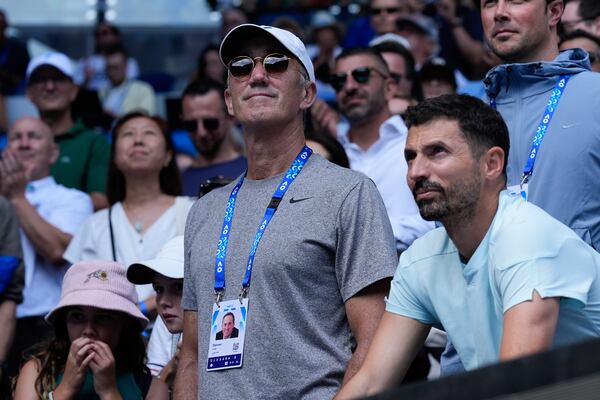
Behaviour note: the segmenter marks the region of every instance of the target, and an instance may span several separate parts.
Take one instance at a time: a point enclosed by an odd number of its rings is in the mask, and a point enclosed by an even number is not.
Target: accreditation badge
[[[222,301],[218,304],[213,304],[208,355],[207,371],[212,371],[242,367],[244,343],[245,337],[248,312],[248,298]]]
[[[507,188],[508,194],[511,196],[520,196],[523,200],[527,201],[528,195],[528,183],[525,183],[521,185],[520,184],[509,186]]]

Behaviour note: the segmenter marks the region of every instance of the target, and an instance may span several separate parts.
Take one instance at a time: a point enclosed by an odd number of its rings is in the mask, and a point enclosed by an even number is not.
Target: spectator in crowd
[[[342,145],[332,136],[324,134],[324,133],[310,129],[306,129],[305,138],[306,136],[306,145],[310,147],[314,153],[321,155],[322,157],[335,164],[345,168],[350,168],[349,160]]]
[[[596,189],[600,171],[598,134],[600,127],[600,75],[590,72],[586,53],[579,49],[563,51],[559,54],[557,28],[563,9],[562,0],[537,0],[525,3],[503,1],[484,3],[482,9],[482,19],[487,39],[493,51],[506,63],[491,70],[486,79],[486,94],[507,123],[513,149],[508,159],[508,184],[513,190],[525,192],[527,199],[570,227],[595,249],[600,249],[600,192]],[[546,105],[552,99],[554,114]],[[535,136],[538,128],[546,135]]]
[[[73,82],[73,68],[69,59],[63,53],[50,52],[41,55],[31,60],[27,69],[27,78],[28,82],[27,95],[38,111],[42,120],[49,126],[60,149],[59,157],[53,165],[51,171],[58,184],[90,193],[95,209],[103,208],[107,206],[105,191],[109,149],[108,144],[104,137],[84,126],[80,121],[74,122],[71,115],[71,105],[77,94],[78,88]]]
[[[78,263],[70,267],[64,278],[60,301],[45,318],[52,324],[55,334],[53,339],[39,348],[22,367],[16,385],[15,395],[17,399],[60,399],[93,398],[154,399],[167,400],[169,396],[167,388],[161,381],[151,376],[144,363],[145,349],[141,331],[149,321],[137,308],[137,297],[134,286],[126,279],[124,265],[113,262],[97,260]]]
[[[337,92],[338,107],[349,122],[349,131],[338,131],[338,137],[345,149],[349,159],[351,168],[365,174],[374,181],[383,199],[393,229],[397,250],[404,251],[415,239],[434,227],[433,223],[424,221],[419,214],[417,206],[405,181],[406,171],[406,164],[398,155],[403,154],[406,137],[406,127],[401,117],[390,113],[387,103],[392,97],[395,90],[395,82],[390,77],[386,62],[376,50],[369,48],[359,48],[346,51],[339,55],[336,62],[332,83]]]
[[[242,9],[238,8],[229,8],[222,11],[221,16],[221,22],[220,37],[223,38],[234,28],[238,26],[249,22],[248,16],[246,14]]]
[[[242,25],[229,33],[222,43],[220,56],[229,69],[228,86],[225,96],[228,111],[242,123],[248,156],[248,173],[233,184],[212,191],[196,202],[190,214],[185,235],[184,334],[175,386],[175,398],[213,398],[217,397],[248,398],[331,398],[345,379],[351,377],[359,366],[383,308],[383,296],[388,287],[388,278],[396,263],[392,231],[381,198],[372,182],[361,174],[331,164],[305,146],[303,115],[316,98],[313,66],[303,43],[291,33],[276,28]],[[247,310],[243,331],[243,368],[209,372],[203,367],[208,359],[209,340],[214,340],[211,319],[216,300],[221,307],[246,305],[249,296],[253,305]],[[247,266],[251,266],[240,297],[237,288]],[[295,361],[291,363],[272,362],[283,358]],[[212,276],[214,265],[218,280],[205,279]],[[255,242],[249,257],[249,244]],[[221,249],[215,259],[216,245]],[[353,353],[349,344],[356,343]],[[328,323],[320,323],[324,315]],[[221,244],[216,243],[222,232]]]
[[[182,95],[182,114],[183,126],[189,133],[199,155],[182,174],[183,192],[186,196],[197,197],[200,184],[212,178],[219,176],[229,179],[235,179],[246,170],[247,164],[246,158],[240,154],[235,145],[230,132],[233,126],[233,118],[228,114],[223,94],[225,88],[217,83],[209,81],[194,81],[187,86]]]
[[[197,71],[192,81],[201,81],[212,80],[224,86],[227,73],[225,66],[222,63],[219,57],[219,47],[213,44],[208,44],[201,52],[198,58],[197,65]]]
[[[470,80],[481,80],[491,65],[490,60],[487,56],[483,41],[483,29],[478,11],[466,5],[462,4],[460,0],[439,0],[436,4],[436,18],[438,22],[440,51],[439,56],[443,58],[452,70],[458,70]]]
[[[0,9],[0,95],[11,95],[16,93],[24,81],[27,67],[30,60],[26,46],[17,40],[13,38],[8,37],[6,32],[8,27],[8,19],[4,10]]]
[[[419,72],[419,78],[423,92],[424,100],[446,94],[456,93],[457,85],[454,73],[451,67],[449,67],[443,59],[435,58],[425,64]]]
[[[93,54],[81,60],[80,60],[74,73],[74,81],[79,85],[92,90],[98,90],[111,86],[106,69],[106,61],[105,57],[107,50],[116,46],[123,45],[120,30],[115,26],[105,21],[97,24],[94,31],[95,41],[95,48]],[[127,61],[127,68],[126,75],[128,79],[136,79],[139,75],[139,67],[137,61],[133,58],[129,57]]]
[[[581,30],[576,30],[561,36],[559,44],[559,50],[562,51],[570,49],[579,48],[585,50],[588,54],[592,70],[596,72],[600,72],[600,39],[585,31]]]
[[[10,386],[8,372],[8,357],[12,346],[16,325],[16,308],[23,300],[22,292],[24,284],[24,269],[19,232],[19,225],[17,217],[9,201],[4,197],[0,197],[0,397],[9,398]]]
[[[434,21],[430,18],[420,14],[416,14],[396,19],[396,28],[395,32],[409,41],[411,53],[413,54],[415,61],[415,67],[418,71],[422,65],[438,54],[439,50],[439,46],[438,29]]]
[[[406,118],[409,130],[405,153],[408,164],[408,181],[424,219],[441,221],[443,226],[420,238],[402,255],[387,302],[386,308],[362,368],[340,393],[339,399],[373,394],[392,386],[401,378],[432,326],[443,327],[452,339],[465,366],[468,370],[598,336],[600,325],[600,255],[567,227],[536,206],[504,190],[506,183],[505,170],[509,147],[508,131],[500,115],[480,100],[464,95],[445,95],[424,102],[408,110]]]
[[[108,199],[111,206],[107,209],[97,212],[84,223],[64,253],[64,258],[72,263],[97,259],[118,261],[128,265],[138,260],[149,259],[156,255],[165,241],[183,232],[186,218],[191,202],[190,198],[179,196],[181,189],[179,173],[173,155],[173,148],[169,133],[164,122],[156,117],[152,117],[140,112],[125,114],[116,122],[113,129],[108,178]],[[141,310],[153,319],[156,315],[156,307],[152,285],[137,286]]]
[[[410,45],[407,40],[400,36],[392,33],[389,33],[378,37],[371,41],[370,46],[379,52],[386,62],[390,72],[390,76],[396,83],[396,89],[392,98],[388,101],[388,105],[392,114],[403,114],[408,106],[416,104],[422,97],[418,79],[416,79],[415,62],[412,54],[409,49]]]
[[[405,17],[410,14],[410,10],[406,0],[372,0],[369,11],[370,13],[370,19],[371,25],[377,35],[382,35],[386,33],[396,33],[397,29],[396,22],[399,18]]]
[[[16,121],[9,131],[7,147],[0,162],[0,192],[11,202],[21,227],[21,239],[25,269],[25,286],[23,292],[24,300],[17,308],[17,320],[15,340],[11,352],[9,364],[11,375],[16,374],[22,353],[27,348],[52,335],[52,329],[44,322],[44,317],[59,301],[62,278],[68,267],[61,255],[82,223],[93,211],[92,203],[88,195],[75,189],[69,189],[57,183],[50,173],[50,168],[57,158],[59,153],[50,128],[40,120],[32,117],[26,117]]]
[[[582,30],[588,32],[596,37],[600,38],[600,3],[596,0],[565,0],[565,6],[564,13],[561,19],[562,28],[566,34],[577,30]]]
[[[183,310],[181,305],[184,271],[184,237],[180,235],[169,240],[154,259],[134,263],[129,266],[127,272],[127,279],[134,284],[152,284],[156,294],[157,307],[160,318],[157,318],[147,349],[147,365],[153,376],[157,376],[171,388],[177,369],[180,340],[183,329]]]
[[[153,88],[148,83],[133,79],[129,79],[126,74],[127,68],[128,58],[126,50],[121,46],[115,46],[106,50],[105,57],[106,73],[110,82],[109,86],[100,90],[99,94],[102,101],[105,112],[114,118],[117,118],[127,113],[134,111],[142,111],[152,115],[156,113],[156,97]]]

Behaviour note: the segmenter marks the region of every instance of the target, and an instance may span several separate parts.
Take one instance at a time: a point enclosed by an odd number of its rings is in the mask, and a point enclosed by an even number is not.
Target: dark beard
[[[456,223],[468,218],[473,214],[475,206],[480,198],[481,175],[476,171],[470,175],[464,177],[464,179],[445,189],[437,183],[426,180],[417,181],[413,190],[413,195],[415,195],[417,189],[436,189],[441,196],[437,199],[429,199],[416,201],[423,219],[430,221],[440,221],[446,226]]]

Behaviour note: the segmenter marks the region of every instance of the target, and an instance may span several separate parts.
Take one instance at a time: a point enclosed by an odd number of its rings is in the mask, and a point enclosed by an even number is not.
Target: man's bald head
[[[8,140],[7,149],[17,155],[25,170],[28,181],[38,180],[50,175],[50,167],[55,162],[58,157],[59,152],[58,147],[54,141],[54,136],[49,126],[39,119],[34,117],[24,117],[17,120],[10,128],[7,137]]]

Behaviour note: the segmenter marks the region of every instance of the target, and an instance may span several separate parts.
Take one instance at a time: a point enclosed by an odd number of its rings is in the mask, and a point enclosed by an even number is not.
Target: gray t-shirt
[[[199,397],[211,399],[225,398],[272,399],[291,398],[314,399],[331,398],[339,388],[355,343],[345,312],[344,302],[372,283],[393,275],[397,262],[393,233],[381,198],[374,184],[362,174],[336,166],[314,153],[286,194],[260,242],[255,258],[249,296],[249,308],[242,368],[210,372],[206,371],[212,307],[214,300],[214,269],[216,248],[228,198],[234,183],[211,192],[196,202],[189,214],[185,238],[185,269],[183,309],[198,311],[198,343]],[[251,244],[266,207],[283,174],[257,181],[246,179],[237,197],[226,260],[226,300],[235,299],[239,292]]]

